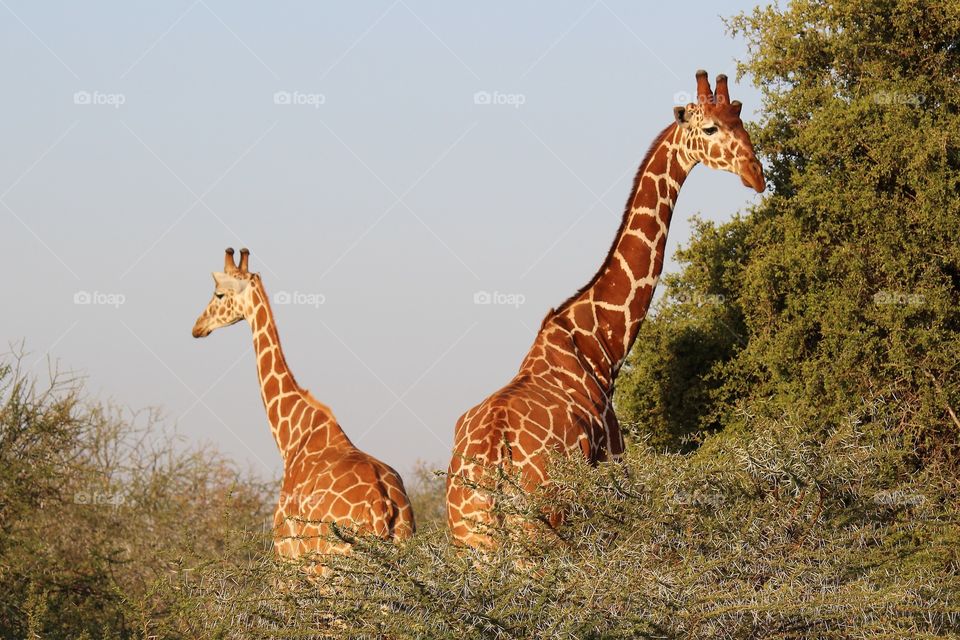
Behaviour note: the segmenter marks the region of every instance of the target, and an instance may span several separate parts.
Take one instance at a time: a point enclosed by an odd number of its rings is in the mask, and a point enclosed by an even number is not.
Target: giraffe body
[[[765,186],[761,168],[739,117],[740,103],[729,101],[725,76],[717,76],[717,95],[710,90],[705,72],[697,72],[699,102],[675,109],[675,121],[656,138],[638,171],[617,238],[595,278],[560,307],[548,313],[531,348],[512,381],[462,416],[457,424],[447,483],[448,522],[456,539],[473,547],[491,542],[484,529],[492,524],[490,491],[491,471],[498,468],[519,475],[521,487],[528,491],[549,484],[547,460],[551,453],[582,453],[592,464],[620,457],[625,447],[612,402],[615,380],[646,315],[663,266],[664,250],[674,205],[683,182],[697,163],[739,174],[745,185],[762,192]]]
[[[350,544],[337,542],[328,524],[335,523],[352,530],[386,539],[407,539],[414,531],[412,512],[400,477],[392,468],[361,451],[346,440],[327,447],[320,453],[303,457],[286,470],[274,519],[276,552],[281,556],[294,558],[310,553],[348,552]]]
[[[215,329],[246,319],[251,326],[262,398],[273,435],[283,459],[283,480],[274,519],[275,548],[279,556],[292,559],[311,554],[346,553],[351,545],[337,536],[331,525],[338,525],[348,537],[353,532],[400,540],[409,538],[415,530],[413,513],[399,474],[389,466],[355,447],[339,425],[331,410],[298,385],[286,363],[268,298],[259,275],[247,270],[248,252],[242,249],[239,269],[233,263],[233,249],[227,249],[224,273],[213,273],[216,286],[213,298],[194,326],[193,337],[204,337]]]

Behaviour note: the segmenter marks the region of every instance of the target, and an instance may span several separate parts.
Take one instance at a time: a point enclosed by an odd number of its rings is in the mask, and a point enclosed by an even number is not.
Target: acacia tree
[[[772,193],[746,215],[724,224],[699,223],[690,246],[679,254],[684,270],[666,281],[671,295],[644,328],[618,389],[618,408],[633,431],[659,445],[677,448],[688,433],[740,425],[742,415],[790,415],[805,423],[825,428],[858,409],[867,397],[887,397],[904,433],[926,453],[952,454],[960,431],[960,382],[955,372],[960,353],[960,19],[960,3],[947,0],[795,0],[784,7],[766,6],[729,20],[730,31],[747,39],[749,55],[738,71],[750,76],[763,93],[762,117],[750,132],[763,159]]]
[[[267,484],[208,447],[185,447],[148,412],[137,416],[88,399],[80,379],[56,372],[47,383],[32,374],[19,357],[0,353],[0,638],[142,638],[143,617],[171,606],[171,599],[158,599],[155,594],[156,585],[184,564],[196,564],[210,558],[241,558],[257,550],[256,540],[241,549],[233,542],[245,532],[259,532],[269,516]]]

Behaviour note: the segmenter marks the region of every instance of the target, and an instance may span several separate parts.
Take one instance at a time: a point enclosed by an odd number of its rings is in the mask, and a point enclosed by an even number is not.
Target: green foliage
[[[423,468],[409,485],[426,523],[414,539],[402,545],[360,537],[349,556],[329,558],[327,574],[310,576],[273,556],[270,531],[259,526],[269,512],[273,493],[235,471],[212,453],[179,450],[166,438],[148,446],[139,429],[99,406],[83,404],[80,387],[68,380],[40,388],[14,365],[3,368],[0,420],[0,494],[5,515],[0,562],[0,636],[22,638],[418,638],[948,638],[960,630],[960,480],[942,464],[914,465],[916,454],[898,435],[900,400],[879,396],[818,438],[792,421],[743,417],[752,428],[709,436],[690,454],[665,454],[634,445],[622,462],[591,467],[581,459],[556,459],[550,491],[524,496],[508,478],[494,496],[504,526],[493,530],[494,550],[456,548],[441,525],[443,480]],[[556,531],[544,524],[546,512],[565,514]]]
[[[657,315],[648,322],[622,376],[616,402],[633,434],[659,445],[681,448],[683,435],[744,424],[737,411],[776,417],[788,412],[818,429],[836,425],[865,398],[881,393],[898,397],[903,417],[897,428],[920,445],[922,454],[955,456],[960,422],[954,417],[960,402],[960,383],[954,371],[960,354],[960,145],[960,6],[954,1],[914,0],[795,1],[784,7],[763,7],[729,21],[732,31],[746,38],[751,56],[741,67],[763,91],[762,119],[751,131],[773,191],[746,216],[722,225],[700,224],[691,246],[680,254],[684,272],[666,282],[669,296]]]
[[[330,576],[313,582],[290,574],[290,567],[265,561],[246,573],[221,563],[209,564],[176,581],[180,612],[158,619],[154,630],[179,628],[179,633],[160,637],[210,637],[217,628],[228,638],[733,638],[948,638],[960,629],[960,518],[957,479],[933,469],[912,470],[911,455],[891,433],[886,404],[878,404],[817,440],[787,421],[758,423],[759,437],[728,433],[709,437],[695,453],[666,455],[635,446],[622,463],[592,467],[578,459],[556,461],[553,491],[535,496],[495,495],[508,525],[492,532],[498,547],[481,551],[455,548],[444,530],[433,529],[400,546],[370,538],[358,541],[351,556],[332,559]],[[557,531],[545,527],[542,512],[561,510],[567,517]]]
[[[145,606],[154,583],[178,563],[191,562],[224,550],[234,530],[261,527],[268,510],[264,485],[235,470],[223,457],[204,449],[185,450],[158,428],[153,416],[131,416],[110,407],[85,404],[79,380],[55,373],[48,384],[41,384],[20,367],[21,360],[13,358],[0,364],[0,638],[77,638],[85,633],[97,638],[137,637],[138,613],[133,601]]]

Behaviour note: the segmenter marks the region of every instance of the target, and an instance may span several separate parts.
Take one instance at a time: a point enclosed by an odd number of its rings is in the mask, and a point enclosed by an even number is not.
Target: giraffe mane
[[[541,326],[545,325],[548,320],[567,309],[573,302],[594,285],[602,274],[604,267],[609,261],[616,249],[617,242],[628,224],[633,202],[643,174],[652,159],[655,152],[667,137],[674,131],[677,123],[672,123],[661,131],[651,144],[641,162],[634,178],[632,187],[626,203],[620,226],[600,267],[591,279],[575,293],[564,301],[560,306],[550,311],[545,317]]]

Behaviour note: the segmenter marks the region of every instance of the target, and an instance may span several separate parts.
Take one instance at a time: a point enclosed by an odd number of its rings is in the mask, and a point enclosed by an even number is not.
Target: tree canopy
[[[763,161],[772,192],[748,213],[723,224],[699,222],[691,244],[678,254],[683,271],[665,279],[667,298],[644,328],[618,385],[618,409],[634,434],[656,446],[679,449],[690,446],[688,435],[742,425],[744,415],[790,416],[825,429],[881,396],[896,406],[904,434],[937,454],[955,455],[960,426],[956,416],[960,393],[956,368],[960,353],[960,40],[960,3],[928,0],[848,0],[828,2],[796,0],[785,7],[769,6],[728,20],[731,31],[747,40],[749,56],[739,67],[763,92],[762,116],[750,132]]]

